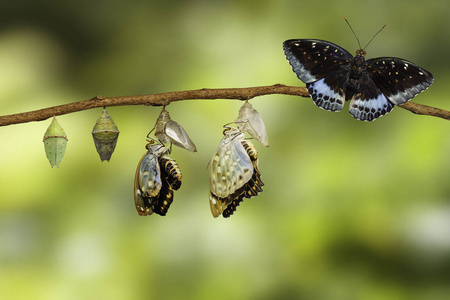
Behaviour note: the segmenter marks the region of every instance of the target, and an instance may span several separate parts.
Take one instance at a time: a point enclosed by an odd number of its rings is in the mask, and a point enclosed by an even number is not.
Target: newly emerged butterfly
[[[247,101],[241,106],[239,112],[239,117],[233,122],[236,124],[240,131],[244,132],[248,132],[252,137],[262,143],[266,147],[270,146],[269,145],[268,137],[264,123],[258,111],[252,107],[252,105]]]
[[[209,194],[211,212],[214,217],[218,217],[221,214],[226,218],[232,215],[243,198],[250,198],[259,194],[262,190],[263,184],[260,173],[258,169],[258,154],[253,144],[249,141],[245,139],[245,135],[238,129],[228,127],[223,132],[224,136],[217,149],[210,163],[210,196]]]
[[[408,101],[431,85],[434,79],[431,73],[409,61],[400,58],[388,57],[382,57],[365,60],[366,51],[361,46],[354,57],[346,50],[335,44],[327,41],[315,39],[295,39],[284,41],[283,46],[286,57],[298,78],[305,83],[311,98],[318,107],[331,111],[341,111],[345,101],[351,100],[349,110],[350,114],[355,118],[362,121],[372,121],[390,112],[395,105],[400,105]]]
[[[136,170],[134,185],[134,193],[135,205],[139,215],[147,216],[154,213],[165,216],[173,200],[173,190],[177,190],[180,188],[182,175],[177,163],[166,155],[170,149],[151,140],[146,146],[147,152],[141,159]]]
[[[163,107],[155,125],[156,129],[155,135],[161,142],[166,143],[170,143],[187,150],[193,152],[197,152],[196,146],[192,141],[186,132],[183,127],[176,122],[171,119],[168,111]]]

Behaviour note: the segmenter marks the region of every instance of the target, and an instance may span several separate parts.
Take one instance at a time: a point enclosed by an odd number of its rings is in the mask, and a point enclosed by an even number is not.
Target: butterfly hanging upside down
[[[167,156],[169,149],[160,144],[156,144],[154,140],[150,140],[146,147],[147,153],[141,158],[136,171],[134,185],[134,191],[135,205],[139,215],[143,216],[147,216],[154,213],[165,216],[173,200],[173,190],[177,190],[180,188],[182,175],[177,163],[172,159]]]
[[[258,195],[262,190],[263,184],[260,173],[258,169],[258,154],[256,149],[252,143],[245,139],[245,135],[238,129],[228,127],[223,132],[224,136],[217,149],[210,163],[210,206],[213,216],[217,217],[221,214],[226,218],[232,215],[244,198],[250,198]]]
[[[362,121],[372,121],[390,112],[395,105],[400,105],[408,101],[431,85],[434,79],[431,73],[409,61],[400,58],[382,57],[365,60],[366,53],[361,46],[354,57],[347,51],[341,47],[328,41],[311,39],[295,39],[284,41],[283,46],[286,57],[298,78],[305,83],[311,98],[318,107],[331,111],[341,111],[345,100],[351,100],[349,110],[350,114],[355,118]]]

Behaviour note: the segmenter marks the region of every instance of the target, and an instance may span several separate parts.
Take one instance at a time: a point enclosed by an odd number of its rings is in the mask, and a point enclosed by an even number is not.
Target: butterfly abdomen
[[[182,175],[179,167],[175,160],[172,159],[167,157],[161,157],[160,160],[161,169],[164,169],[168,176],[168,181],[171,186],[174,190],[178,190],[180,188],[181,184]]]
[[[257,151],[255,147],[251,142],[247,140],[246,140],[241,141],[241,142],[244,148],[252,161],[256,161],[258,159],[258,155]]]
[[[154,204],[153,211],[157,214],[164,216],[167,214],[169,208],[173,201],[173,191],[168,182],[167,179],[164,179],[165,183],[164,183],[159,195],[157,201],[154,201]]]
[[[239,205],[243,200],[243,195],[240,195],[240,196],[232,201],[226,208],[223,212],[222,214],[224,218],[227,218],[231,216],[236,210]]]

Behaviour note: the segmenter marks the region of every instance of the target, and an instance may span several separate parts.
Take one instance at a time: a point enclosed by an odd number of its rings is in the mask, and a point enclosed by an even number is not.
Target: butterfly
[[[315,39],[291,39],[283,43],[284,53],[294,72],[300,80],[305,83],[311,98],[318,107],[331,111],[341,111],[345,101],[350,100],[349,112],[355,118],[362,121],[372,121],[390,112],[396,105],[400,105],[408,101],[431,85],[434,79],[431,73],[411,62],[400,58],[388,57],[382,57],[365,60],[366,53],[364,50],[367,46],[356,51],[355,58],[345,49],[331,42]]]
[[[262,190],[263,183],[261,177],[258,167],[258,154],[256,149],[252,143],[245,139],[245,135],[239,129],[228,127],[223,132],[224,136],[217,149],[210,163],[211,167],[210,172],[210,196],[209,194],[211,212],[214,217],[217,217],[221,214],[226,218],[232,215],[244,198],[250,198],[259,194]]]
[[[146,145],[147,153],[141,158],[136,171],[134,185],[134,193],[135,205],[139,215],[146,216],[150,215],[154,213],[165,216],[173,200],[173,190],[177,190],[180,188],[182,175],[178,165],[175,161],[167,156],[169,149],[161,144],[157,144],[152,140]]]

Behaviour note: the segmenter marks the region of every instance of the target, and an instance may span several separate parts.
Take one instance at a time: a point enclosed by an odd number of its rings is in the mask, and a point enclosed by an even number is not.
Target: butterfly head
[[[231,139],[236,138],[234,137],[244,134],[238,129],[230,126],[229,127],[228,124],[224,125],[223,135],[227,138],[231,140]]]
[[[359,40],[356,34],[350,24],[346,18],[344,18],[346,22],[350,28],[357,41],[360,48],[360,49],[356,51],[356,56],[363,57],[366,55],[366,52],[363,50],[367,48],[367,47],[372,41],[387,25],[387,23],[378,31],[366,45],[364,48],[362,48]]]
[[[365,57],[366,53],[363,49],[360,49],[356,51],[356,56],[361,56]]]
[[[148,143],[146,146],[147,151],[150,152],[159,157],[169,152],[169,148],[168,148],[163,145],[157,140],[153,138],[147,139]]]

